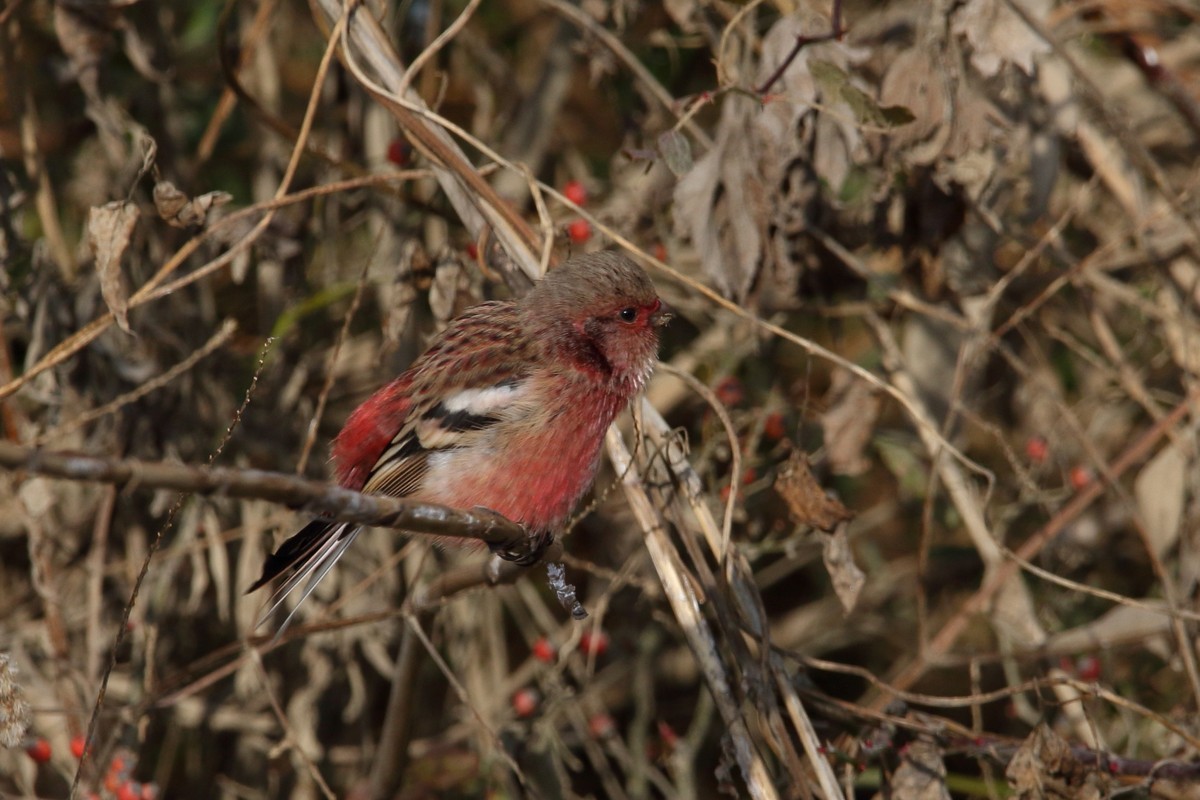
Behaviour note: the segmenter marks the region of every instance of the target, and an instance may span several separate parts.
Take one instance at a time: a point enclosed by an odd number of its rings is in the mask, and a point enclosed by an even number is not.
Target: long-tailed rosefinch
[[[578,257],[553,270],[518,302],[483,302],[451,322],[409,369],[371,396],[352,413],[331,448],[338,483],[343,487],[466,509],[485,507],[525,526],[532,540],[502,555],[526,564],[534,563],[565,522],[595,477],[604,433],[615,417],[643,387],[657,359],[658,328],[671,319],[644,271],[622,254],[604,252]],[[267,561],[251,592],[282,573],[288,575],[276,592],[272,610],[306,579],[305,598],[354,540],[358,525],[316,520],[286,541]]]

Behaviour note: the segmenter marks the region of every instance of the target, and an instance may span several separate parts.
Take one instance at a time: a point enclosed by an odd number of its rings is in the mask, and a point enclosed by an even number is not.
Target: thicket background
[[[264,597],[242,595],[269,551],[305,519],[273,504],[56,481],[22,472],[0,476],[0,728],[0,795],[66,797],[79,765],[68,742],[95,727],[79,790],[115,798],[130,779],[165,797],[776,797],[1111,796],[1113,792],[1196,798],[1200,703],[1195,375],[1199,365],[1200,11],[1186,1],[806,2],[363,2],[350,31],[372,17],[396,54],[355,38],[322,70],[337,4],[8,0],[0,12],[0,421],[10,442],[115,457],[326,475],[327,443],[356,403],[404,367],[444,321],[479,299],[511,296],[551,239],[557,256],[612,245],[641,251],[677,317],[661,356],[695,383],[660,369],[647,398],[663,419],[622,427],[637,468],[601,473],[593,512],[566,538],[567,566],[591,619],[573,622],[553,598],[539,569],[505,587],[435,583],[484,560],[379,530],[359,539],[279,643],[253,631]],[[387,85],[425,51],[409,86],[438,117],[399,111],[363,78]],[[474,170],[430,148],[428,132],[448,122]],[[118,647],[114,646],[140,570],[161,535]],[[587,190],[580,209],[553,194],[573,181]],[[22,750],[39,737],[52,747],[43,765]]]

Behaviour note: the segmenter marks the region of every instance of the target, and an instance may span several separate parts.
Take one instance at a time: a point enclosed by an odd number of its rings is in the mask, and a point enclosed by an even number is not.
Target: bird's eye
[[[636,321],[637,317],[637,309],[633,307],[628,307],[623,309],[619,312],[619,316],[624,322],[629,323]]]

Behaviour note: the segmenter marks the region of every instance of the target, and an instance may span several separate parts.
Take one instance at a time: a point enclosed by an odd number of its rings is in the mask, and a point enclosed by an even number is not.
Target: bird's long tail
[[[304,587],[299,599],[280,627],[276,635],[282,634],[299,608],[354,540],[361,528],[356,524],[314,520],[287,540],[265,561],[262,576],[247,589],[247,593],[253,592],[280,575],[287,575],[269,598],[267,608],[254,627],[259,628],[303,582]]]

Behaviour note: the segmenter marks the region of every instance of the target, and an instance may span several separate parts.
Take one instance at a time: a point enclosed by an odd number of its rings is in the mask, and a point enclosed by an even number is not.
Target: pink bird
[[[498,555],[525,565],[536,563],[595,479],[604,434],[614,419],[643,388],[657,361],[658,329],[671,319],[644,270],[620,253],[602,252],[578,257],[549,272],[529,293],[516,302],[485,302],[452,321],[408,370],[373,394],[352,413],[331,448],[337,482],[344,488],[467,509],[485,507],[525,526],[530,539],[497,549]],[[261,578],[250,587],[251,592],[279,575],[287,575],[273,596],[269,615],[304,581],[302,603],[355,539],[359,525],[314,519],[267,558]]]

